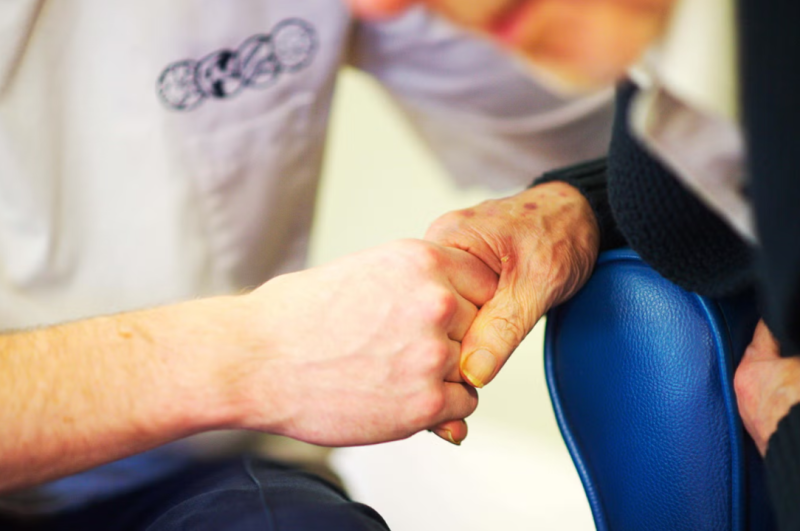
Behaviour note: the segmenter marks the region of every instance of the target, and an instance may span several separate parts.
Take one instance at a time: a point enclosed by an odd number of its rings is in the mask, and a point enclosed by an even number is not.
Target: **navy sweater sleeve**
[[[687,190],[666,168],[643,150],[639,143],[628,134],[626,115],[629,103],[636,89],[627,83],[618,90],[617,112],[608,159],[585,163],[545,174],[535,184],[558,180],[572,185],[582,192],[592,206],[601,229],[601,251],[628,245],[638,252],[642,258],[664,277],[687,290],[713,297],[732,295],[753,287],[752,250],[724,221]]]

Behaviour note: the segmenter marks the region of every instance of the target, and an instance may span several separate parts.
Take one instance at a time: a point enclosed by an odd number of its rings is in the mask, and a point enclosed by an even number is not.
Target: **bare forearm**
[[[0,439],[0,491],[29,486],[133,454],[200,431],[222,427],[228,420],[224,399],[215,382],[208,351],[215,332],[206,306],[220,304],[219,298],[188,304],[88,320],[34,331],[0,335],[0,423],[3,427]]]
[[[248,429],[279,434],[321,445],[337,446],[370,444],[405,438],[420,430],[469,416],[477,406],[477,393],[460,382],[453,369],[458,360],[457,344],[480,307],[497,291],[497,275],[481,261],[468,253],[420,241],[400,241],[340,259],[328,265],[275,278],[247,295],[201,300],[165,308],[108,317],[0,337],[0,491],[21,488],[73,473],[202,431],[218,429]]]

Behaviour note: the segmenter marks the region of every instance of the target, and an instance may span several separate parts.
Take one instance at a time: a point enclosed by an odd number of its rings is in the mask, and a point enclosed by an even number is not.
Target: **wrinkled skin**
[[[488,201],[469,209],[450,213],[438,219],[428,230],[426,238],[440,244],[465,250],[479,258],[499,275],[498,289],[493,298],[482,307],[462,342],[461,372],[465,380],[479,388],[492,380],[519,344],[547,310],[572,296],[589,278],[596,260],[599,244],[599,230],[588,202],[576,189],[563,183],[547,183],[505,199]]]

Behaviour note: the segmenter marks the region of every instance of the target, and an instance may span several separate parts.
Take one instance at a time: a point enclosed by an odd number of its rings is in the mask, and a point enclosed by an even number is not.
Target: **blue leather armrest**
[[[548,314],[545,351],[546,376],[559,426],[582,480],[599,531],[764,530],[774,529],[763,482],[761,461],[739,420],[732,383],[734,369],[750,340],[758,318],[752,297],[715,301],[684,291],[651,270],[633,251],[621,250],[603,254],[589,283],[571,300]]]

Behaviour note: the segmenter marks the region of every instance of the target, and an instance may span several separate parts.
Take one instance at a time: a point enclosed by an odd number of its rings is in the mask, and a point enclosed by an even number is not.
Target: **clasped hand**
[[[473,387],[464,384],[459,372],[460,343],[481,306],[495,294],[498,276],[480,260],[469,253],[428,242],[405,240],[351,255],[321,267],[278,277],[248,295],[255,321],[248,325],[262,337],[247,358],[237,362],[236,386],[246,407],[240,427],[263,430],[322,445],[341,446],[368,444],[404,438],[424,429],[451,421],[450,432],[439,430],[440,435],[456,443],[466,437],[466,425],[459,420],[469,416],[477,407],[478,397]]]
[[[244,325],[239,343],[252,346],[223,372],[230,378],[240,418],[235,427],[263,430],[322,445],[338,446],[368,444],[404,438],[424,429],[432,429],[441,437],[457,444],[468,435],[464,420],[478,407],[476,388],[489,383],[533,326],[549,308],[574,294],[590,275],[597,253],[599,231],[587,201],[573,188],[560,182],[539,186],[507,199],[486,202],[473,208],[448,214],[433,223],[424,241],[399,241],[337,260],[328,265],[276,278],[244,297],[252,319]]]

